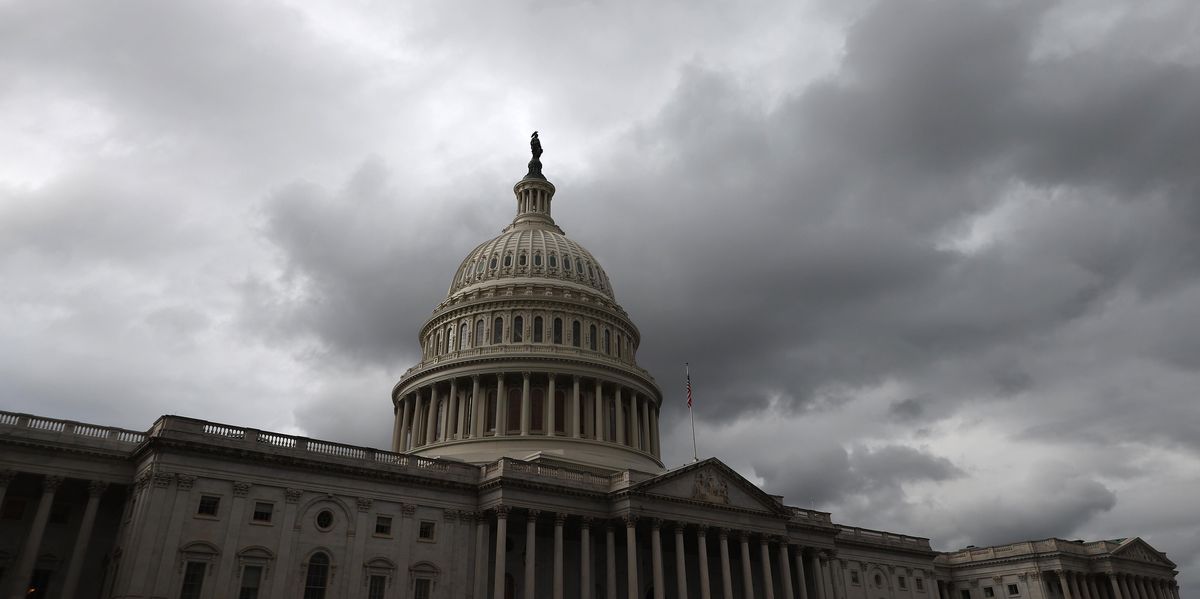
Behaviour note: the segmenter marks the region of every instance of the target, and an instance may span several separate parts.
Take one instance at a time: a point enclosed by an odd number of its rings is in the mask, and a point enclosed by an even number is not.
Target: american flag
[[[690,381],[690,370],[686,377],[686,386],[687,404],[690,410],[691,406],[692,408],[693,402],[692,389]]]

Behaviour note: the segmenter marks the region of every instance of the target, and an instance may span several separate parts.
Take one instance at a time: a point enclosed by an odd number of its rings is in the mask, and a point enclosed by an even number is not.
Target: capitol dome
[[[589,251],[567,237],[550,215],[555,188],[541,173],[540,143],[534,134],[529,172],[514,187],[517,209],[513,221],[497,236],[471,249],[454,273],[447,295],[420,331],[421,361],[403,374],[393,389],[395,416],[392,450],[488,464],[501,457],[552,461],[607,470],[661,471],[657,419],[663,396],[651,375],[635,363],[641,333],[617,302],[607,274]]]

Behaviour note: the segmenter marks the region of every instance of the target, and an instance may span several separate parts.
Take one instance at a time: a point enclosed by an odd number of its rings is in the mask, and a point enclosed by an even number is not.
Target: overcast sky
[[[663,451],[671,467],[692,459],[683,391],[683,362],[692,363],[700,454],[718,457],[792,504],[828,510],[842,523],[931,537],[939,550],[1048,537],[1095,539],[1142,535],[1180,565],[1185,597],[1200,586],[1200,82],[1200,5],[1192,0],[919,1],[444,2],[0,1],[0,408],[144,430],[160,414],[177,414],[376,446],[388,445],[391,385],[419,356],[416,332],[445,292],[459,260],[513,218],[512,184],[524,174],[530,131],[541,131],[558,224],[596,255],[644,337],[639,358],[664,388]]]

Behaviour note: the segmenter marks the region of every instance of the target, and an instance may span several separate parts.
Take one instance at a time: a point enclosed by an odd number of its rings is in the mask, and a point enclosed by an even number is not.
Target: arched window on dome
[[[622,336],[619,332],[617,335],[617,341],[616,345],[617,351],[617,357],[619,358],[623,357],[623,353],[622,349],[623,345],[622,340]]]
[[[582,275],[584,272],[584,262],[578,258],[576,261],[576,270],[579,275]]]
[[[526,254],[522,252],[519,256],[518,261],[518,265],[522,267],[526,267],[528,258]]]
[[[557,262],[557,257],[555,253],[550,253],[548,259],[548,264],[550,269],[556,269],[558,265]]]
[[[512,265],[512,257],[511,253],[504,255],[503,264],[505,268],[510,268]]]
[[[485,334],[485,328],[483,319],[478,319],[475,324],[475,328],[474,337],[475,337],[474,346],[479,347],[484,344]]]
[[[492,256],[489,263],[489,268],[494,271],[497,267],[497,256]]]
[[[590,325],[589,330],[589,349],[593,351],[597,350],[597,329],[595,325]]]
[[[542,343],[544,335],[543,332],[543,318],[540,316],[536,316],[533,321],[533,343]]]
[[[611,355],[611,331],[607,327],[604,331],[604,350],[605,354]]]
[[[530,430],[534,432],[545,433],[545,419],[544,414],[545,406],[545,391],[540,388],[536,388],[531,391],[531,397]]]
[[[512,343],[523,343],[523,316],[517,316],[513,318],[512,336]]]
[[[592,266],[589,262],[589,264],[587,264],[587,269],[588,275],[590,279],[594,279],[594,271]]]
[[[543,262],[542,253],[538,252],[534,254],[534,258],[533,262],[535,267],[541,267]]]
[[[554,402],[555,413],[554,432],[561,434],[565,434],[566,406],[566,395],[564,389],[556,389],[555,393]]]
[[[327,554],[318,551],[310,557],[306,566],[303,599],[325,599],[330,569],[330,560]]]
[[[507,390],[506,415],[506,433],[516,433],[520,431],[521,411],[521,402],[522,388],[512,387]]]
[[[492,337],[492,344],[500,344],[503,340],[503,317],[496,317],[493,322]]]
[[[563,341],[563,322],[561,318],[555,318],[553,322],[552,340],[554,344],[562,345]]]
[[[451,354],[454,350],[454,325],[449,325],[446,330],[446,352]]]
[[[442,350],[443,335],[441,331],[438,331],[436,339],[435,350],[435,355],[440,355]]]
[[[460,334],[459,349],[461,350],[467,348],[470,340],[468,326],[466,322],[460,323]]]
[[[566,273],[570,273],[572,268],[571,260],[569,256],[563,256],[563,268]]]
[[[481,274],[485,268],[486,260],[482,256],[477,259],[475,266],[475,270],[476,274]]]

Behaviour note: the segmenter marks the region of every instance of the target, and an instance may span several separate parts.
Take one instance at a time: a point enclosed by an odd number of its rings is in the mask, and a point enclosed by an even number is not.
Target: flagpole
[[[691,422],[694,456],[694,462],[698,462],[698,453],[696,441],[694,418],[694,414],[691,403],[692,405],[690,382],[690,367],[689,363],[685,362],[685,373],[688,389],[688,402],[689,414]]]

